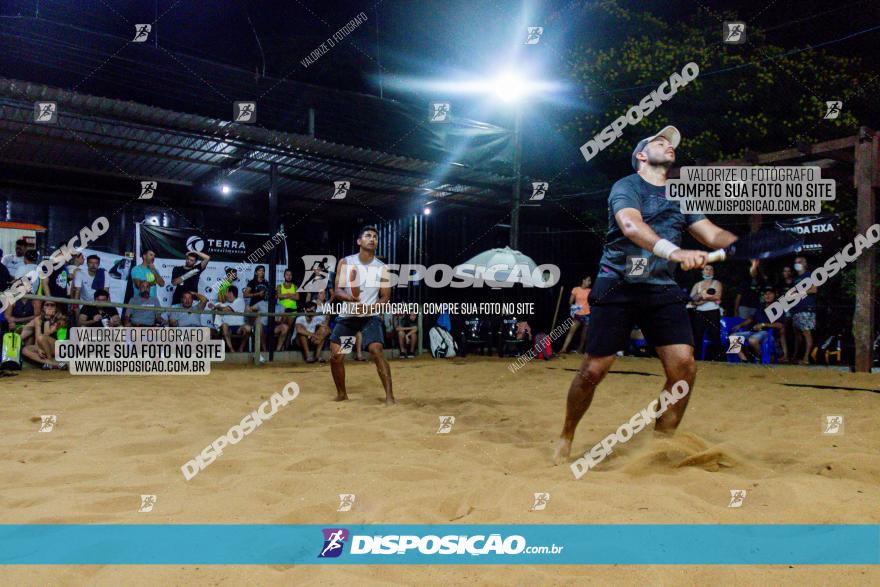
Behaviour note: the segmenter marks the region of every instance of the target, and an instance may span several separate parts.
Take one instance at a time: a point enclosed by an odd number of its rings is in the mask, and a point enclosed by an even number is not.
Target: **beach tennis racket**
[[[804,243],[803,237],[789,232],[774,230],[763,230],[741,236],[736,242],[725,248],[716,250],[709,253],[707,262],[712,263],[728,260],[742,260],[775,258],[800,251]]]

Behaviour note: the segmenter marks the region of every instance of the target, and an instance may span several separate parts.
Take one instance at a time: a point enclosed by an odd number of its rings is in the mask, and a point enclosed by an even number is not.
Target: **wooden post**
[[[876,292],[874,285],[876,278],[875,265],[876,247],[871,247],[864,250],[856,262],[856,282],[855,309],[853,319],[853,332],[855,344],[855,372],[870,372],[872,364],[872,353],[874,333]],[[876,221],[876,201],[874,190],[878,174],[878,147],[880,143],[877,134],[865,127],[860,127],[859,140],[855,147],[855,157],[854,180],[857,198],[857,233],[864,234]]]
[[[254,333],[254,364],[258,366],[260,365],[261,353],[262,321],[262,316],[257,316],[255,324]]]

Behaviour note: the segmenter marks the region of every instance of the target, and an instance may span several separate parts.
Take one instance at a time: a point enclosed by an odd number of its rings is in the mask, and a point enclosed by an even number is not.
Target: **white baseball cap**
[[[631,160],[634,170],[638,171],[638,166],[639,162],[636,156],[636,154],[643,151],[647,145],[649,143],[659,137],[664,137],[671,143],[673,148],[677,148],[681,140],[681,133],[673,126],[665,126],[662,130],[655,134],[640,141],[633,152]]]

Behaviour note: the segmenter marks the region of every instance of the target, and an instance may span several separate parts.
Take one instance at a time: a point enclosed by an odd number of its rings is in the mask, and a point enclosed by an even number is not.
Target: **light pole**
[[[521,112],[521,107],[518,101],[515,107],[514,138],[514,158],[513,163],[514,179],[514,183],[512,195],[512,205],[510,233],[510,248],[518,251],[519,223],[519,217],[521,193],[521,173],[522,151]]]
[[[512,205],[510,225],[510,246],[513,250],[518,248],[519,227],[519,219],[521,192],[522,135],[522,100],[530,89],[519,73],[513,70],[509,70],[496,77],[493,83],[495,93],[504,101],[512,104],[514,111],[514,128],[513,132],[514,148],[513,170],[514,182],[512,193]]]

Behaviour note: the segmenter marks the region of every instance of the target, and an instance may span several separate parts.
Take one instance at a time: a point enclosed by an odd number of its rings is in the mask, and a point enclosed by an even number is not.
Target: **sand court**
[[[550,362],[534,361],[512,376],[501,359],[415,360],[393,364],[398,406],[386,408],[373,365],[348,363],[349,401],[336,403],[328,366],[215,367],[208,377],[72,377],[67,374],[31,370],[0,380],[0,421],[5,432],[0,448],[3,523],[310,524],[400,523],[451,524],[496,524],[879,523],[880,515],[880,431],[875,424],[880,397],[871,376],[799,367],[764,368],[703,363],[683,425],[673,439],[658,439],[646,428],[578,481],[568,466],[552,466],[551,458],[569,381],[580,360],[570,357]],[[664,380],[656,360],[627,358],[616,362],[575,437],[572,460],[585,452],[655,398]],[[180,467],[292,380],[300,386],[300,394],[187,482]],[[389,569],[322,567],[309,577],[334,582],[385,577],[408,581],[426,572],[418,567]],[[43,568],[34,576],[17,567],[4,570],[9,577],[83,578],[112,583],[112,567]],[[548,567],[507,568],[490,577],[552,581]],[[137,575],[145,580],[180,578],[195,568],[156,567]],[[298,575],[302,568],[265,567],[252,571],[264,581]],[[842,414],[845,424],[842,435],[822,434],[823,417]],[[589,570],[560,567],[559,581],[573,580]],[[481,570],[442,568],[449,578],[481,574]],[[545,510],[533,511],[534,493],[550,493]],[[52,432],[38,432],[43,414],[57,416]],[[143,494],[157,496],[152,512],[138,512]],[[746,491],[741,507],[729,507],[731,489]],[[350,511],[339,511],[341,494],[355,495]],[[450,431],[438,434],[442,417],[454,416]],[[644,567],[638,576],[649,578],[659,571]],[[596,568],[597,577],[611,577],[612,570]]]

